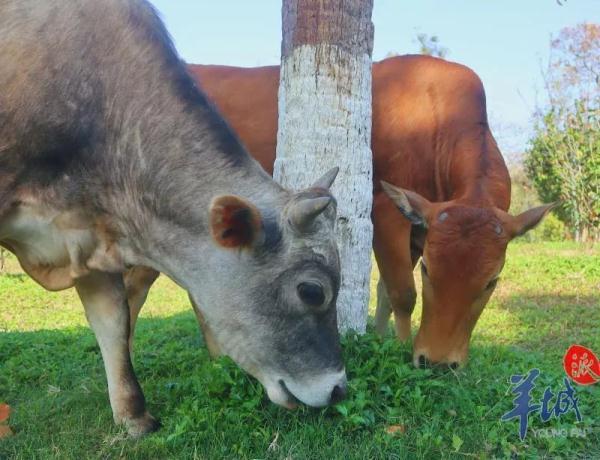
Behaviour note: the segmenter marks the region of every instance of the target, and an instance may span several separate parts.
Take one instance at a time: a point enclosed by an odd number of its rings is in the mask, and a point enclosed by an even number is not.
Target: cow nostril
[[[425,356],[420,354],[418,358],[419,368],[425,368],[427,365],[427,360]]]
[[[346,385],[335,385],[332,391],[330,399],[330,404],[335,404],[345,399],[347,393],[347,389]]]
[[[453,362],[449,365],[450,369],[454,370],[458,369],[459,365],[458,362]]]

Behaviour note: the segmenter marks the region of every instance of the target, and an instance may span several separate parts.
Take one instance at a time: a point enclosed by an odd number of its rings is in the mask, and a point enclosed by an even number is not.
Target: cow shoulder
[[[54,208],[32,197],[28,197],[12,208],[0,221],[0,244],[15,254],[24,271],[43,287],[53,291],[66,289],[72,287],[77,279],[88,274],[93,270],[108,272],[123,272],[125,268],[118,243],[118,235],[108,217],[90,217],[84,210],[74,209],[67,210]]]

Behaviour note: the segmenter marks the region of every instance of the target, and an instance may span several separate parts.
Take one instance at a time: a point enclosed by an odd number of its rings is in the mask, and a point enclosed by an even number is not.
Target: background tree
[[[571,108],[555,107],[543,116],[536,126],[535,136],[531,143],[525,163],[528,172],[542,201],[548,202],[560,200],[563,204],[557,215],[565,222],[577,241],[597,240],[600,236],[600,122],[597,109],[593,110],[582,101],[577,101]]]
[[[418,44],[418,49],[417,53],[419,54],[437,57],[445,59],[449,53],[449,49],[441,45],[441,43],[437,35],[430,35],[423,33],[419,33],[414,41]],[[395,51],[391,51],[386,54],[385,58],[393,57],[401,54]]]
[[[439,39],[437,35],[430,35],[423,33],[419,33],[416,38],[417,42],[419,45],[419,53],[425,55],[437,57],[445,59],[449,52],[448,48],[442,46]]]
[[[583,101],[587,104],[593,103],[597,104],[600,96],[600,25],[593,23],[582,23],[575,26],[563,28],[550,42],[550,57],[547,68],[543,74],[549,101],[551,107],[563,107],[571,105],[572,100]]]
[[[510,214],[517,215],[542,204],[531,180],[527,175],[525,169],[522,163],[514,163],[508,165],[511,179],[511,193]],[[563,241],[570,235],[565,224],[557,217],[554,211],[544,218],[542,222],[532,230],[519,237],[520,240],[530,242],[559,241]]]
[[[526,170],[543,202],[561,200],[563,204],[557,215],[565,222],[577,241],[597,240],[600,236],[600,80],[600,25],[585,23],[564,29],[550,42],[551,56],[547,69],[544,74],[549,105],[537,111],[535,132],[525,159]]]
[[[340,166],[340,171],[332,190],[338,201],[337,240],[340,252],[342,272],[341,288],[338,299],[338,326],[342,332],[350,329],[365,332],[370,287],[372,228],[370,217],[372,200],[371,108],[371,60],[373,41],[372,0],[283,0],[282,17],[283,32],[281,72],[279,94],[279,122],[274,177],[284,186],[296,189],[304,188],[331,167]]]

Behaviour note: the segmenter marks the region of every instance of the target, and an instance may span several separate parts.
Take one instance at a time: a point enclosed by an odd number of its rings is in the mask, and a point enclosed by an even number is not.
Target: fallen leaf
[[[404,425],[390,425],[385,429],[386,433],[391,434],[389,435],[404,434],[406,431],[406,426]]]
[[[4,403],[0,403],[0,423],[6,422],[8,419],[10,415],[10,407],[9,405]]]
[[[7,425],[0,425],[0,439],[8,437],[13,435],[14,434],[11,428]]]

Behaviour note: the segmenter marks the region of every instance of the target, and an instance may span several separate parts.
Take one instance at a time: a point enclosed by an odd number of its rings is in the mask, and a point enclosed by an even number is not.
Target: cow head
[[[383,183],[384,189],[405,217],[410,220],[422,246],[422,257],[421,261],[423,308],[421,326],[415,339],[413,357],[415,366],[422,367],[429,363],[444,363],[454,367],[464,364],[467,359],[469,341],[473,328],[496,287],[504,264],[507,245],[514,238],[535,227],[556,204],[551,204],[533,208],[517,216],[512,216],[496,207],[477,207],[464,204],[459,201],[432,203],[417,193]]]
[[[336,300],[339,288],[339,259],[334,234],[336,203],[328,190],[337,173],[337,168],[326,174],[310,188],[295,194],[286,193],[282,202],[260,208],[247,199],[232,195],[214,197],[211,202],[209,223],[213,244],[206,257],[213,259],[211,265],[222,268],[208,275],[211,281],[203,286],[191,287],[191,296],[202,312],[220,350],[231,357],[242,367],[262,383],[271,401],[286,407],[292,407],[299,401],[311,406],[320,407],[340,400],[346,393],[346,379],[340,348],[336,314]]]

